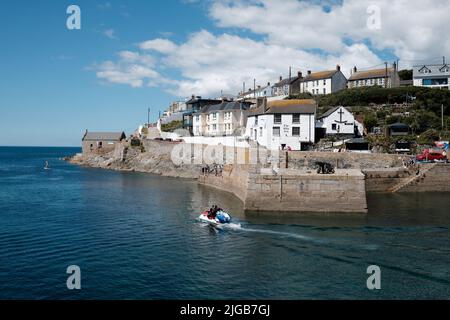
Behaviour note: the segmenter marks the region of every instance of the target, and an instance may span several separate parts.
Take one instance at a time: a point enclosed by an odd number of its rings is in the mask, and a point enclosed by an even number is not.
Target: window
[[[423,79],[423,85],[447,85],[448,83],[448,79],[446,78],[442,78],[440,79]]]
[[[276,137],[280,137],[280,127],[273,127],[273,136]]]
[[[213,131],[216,131],[217,127],[217,125],[215,124],[213,124]]]
[[[293,121],[291,122],[296,123],[298,123],[296,124],[300,123],[300,114],[293,114]]]
[[[337,129],[337,125],[336,124],[332,124],[332,130],[336,130]]]
[[[281,114],[278,114],[274,115],[274,123],[279,124],[281,124],[282,120],[282,116]]]
[[[259,128],[260,132],[259,130],[260,134],[259,136],[262,137],[263,135],[263,128],[261,127]]]
[[[323,88],[323,94],[326,94],[326,88]]]
[[[300,136],[300,128],[298,127],[292,127],[292,136],[298,136],[296,137]]]
[[[258,116],[256,116],[255,119],[255,125],[258,125]]]
[[[323,80],[323,85],[326,85],[326,79]]]

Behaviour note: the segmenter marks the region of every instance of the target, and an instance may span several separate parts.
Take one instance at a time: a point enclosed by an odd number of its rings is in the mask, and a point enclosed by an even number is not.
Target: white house
[[[303,100],[281,100],[262,104],[261,106],[250,111],[247,120],[246,135],[247,137],[270,150],[285,149],[289,148],[292,150],[305,150],[315,142],[315,117],[317,105],[315,101],[311,99],[305,99]]]
[[[437,64],[419,65],[413,66],[413,85],[433,88],[446,89],[450,89],[450,67],[446,64],[444,59],[443,64]]]
[[[341,90],[345,89],[347,85],[347,80],[345,76],[341,71],[340,65],[337,65],[335,70],[316,72],[313,73],[309,70],[306,77],[302,77],[301,73],[299,73],[299,77],[297,79],[292,85],[292,93],[310,93],[314,95],[330,94]]]
[[[223,103],[203,107],[199,112],[193,114],[193,132],[194,136],[227,136],[240,134],[239,130],[245,128],[246,122],[246,117],[251,103],[245,102],[238,102],[236,101],[232,102],[224,101]]]
[[[238,96],[238,100],[243,99],[252,99],[259,98],[270,97],[272,93],[272,90],[270,82],[265,86],[261,86],[259,85],[254,89],[249,89],[248,91],[244,92],[240,92]]]
[[[322,131],[322,136],[329,135],[338,135],[359,136],[363,136],[364,129],[363,124],[357,121],[352,113],[348,111],[345,107],[338,106],[332,108],[317,118],[316,124],[316,128],[320,131]]]
[[[396,63],[395,62],[391,68],[374,69],[362,71],[358,71],[357,67],[355,66],[352,71],[352,74],[348,80],[348,88],[354,88],[375,86],[379,86],[388,88],[392,88],[400,86],[400,79],[399,77]]]

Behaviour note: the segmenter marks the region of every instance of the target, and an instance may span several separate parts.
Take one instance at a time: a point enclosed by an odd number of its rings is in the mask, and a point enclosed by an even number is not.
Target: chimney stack
[[[269,86],[270,88],[271,84],[270,81],[269,83],[268,81],[267,86]]]
[[[281,80],[283,79],[281,75],[279,78],[279,81],[283,81]]]
[[[312,71],[311,73],[311,70],[309,70],[307,71],[308,75],[311,75]]]
[[[339,71],[341,70],[341,66],[339,64],[336,66],[336,70]]]
[[[298,78],[302,78],[302,72],[300,71],[298,71],[297,76],[298,74]]]
[[[354,66],[353,71],[353,73],[357,73],[358,70],[356,66]]]

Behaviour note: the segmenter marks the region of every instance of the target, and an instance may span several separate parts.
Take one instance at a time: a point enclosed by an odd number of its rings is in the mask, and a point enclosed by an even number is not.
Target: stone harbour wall
[[[399,191],[400,192],[450,192],[450,164],[436,164],[425,173],[414,180]]]
[[[245,212],[260,213],[264,212],[271,213],[287,212],[291,213],[314,212],[336,212],[367,213],[367,206],[364,176],[360,170],[338,170],[334,175],[320,175],[314,172],[304,172],[297,174],[288,171],[275,173],[262,172],[255,166],[236,166],[230,171],[224,170],[222,176],[207,175],[199,178],[200,183],[232,193],[243,201]]]

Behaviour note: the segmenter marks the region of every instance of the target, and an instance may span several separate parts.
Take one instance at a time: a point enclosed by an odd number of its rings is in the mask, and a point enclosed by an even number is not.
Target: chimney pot
[[[307,74],[308,72],[308,75],[311,75],[312,72],[310,71],[312,70],[308,70]]]
[[[282,77],[281,75],[279,78],[279,79],[281,82],[283,78]]]
[[[356,68],[358,67],[354,66],[353,71],[355,73],[356,73],[358,69]]]
[[[272,84],[269,82],[266,84],[269,86]]]
[[[297,73],[299,78],[302,78],[302,72],[301,71],[297,71],[299,72]]]

